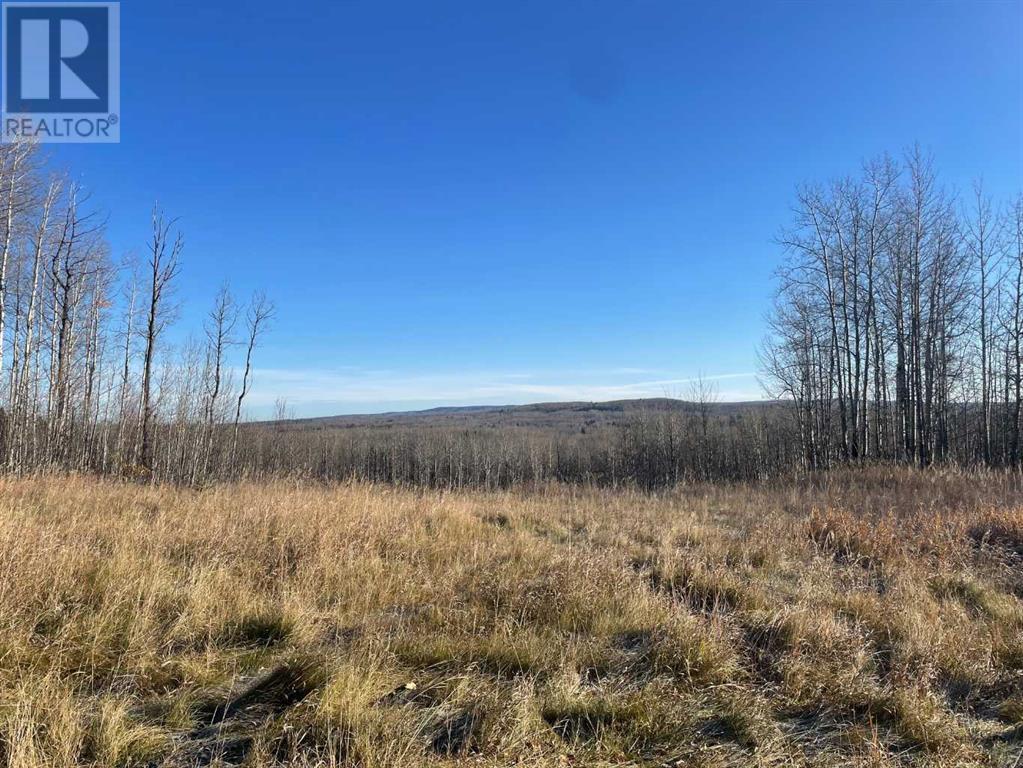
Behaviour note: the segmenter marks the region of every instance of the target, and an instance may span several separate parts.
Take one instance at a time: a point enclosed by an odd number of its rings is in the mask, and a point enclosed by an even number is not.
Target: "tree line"
[[[47,173],[35,145],[19,143],[0,146],[0,471],[70,470],[196,484],[232,478],[305,477],[332,481],[353,478],[415,486],[493,488],[528,483],[575,482],[655,488],[693,480],[753,480],[859,462],[943,463],[1019,467],[1023,457],[1023,199],[997,204],[978,184],[958,196],[941,187],[931,160],[916,148],[898,160],[886,155],[865,163],[858,175],[798,189],[793,220],[779,239],[785,254],[761,359],[764,386],[773,402],[742,408],[718,408],[713,387],[701,380],[677,407],[642,413],[622,423],[586,430],[405,427],[311,430],[289,425],[284,418],[253,424],[243,418],[258,346],[274,317],[274,305],[261,293],[242,304],[223,286],[191,336],[171,345],[168,330],[180,318],[175,292],[185,243],[176,222],[154,208],[147,242],[138,257],[114,259],[105,238],[104,223],[81,187],[66,177]]]
[[[353,479],[417,487],[490,489],[561,482],[656,489],[685,482],[760,480],[784,474],[798,466],[799,450],[789,410],[781,404],[719,405],[712,387],[706,386],[700,399],[672,402],[670,407],[652,408],[623,418],[620,422],[594,426],[558,427],[411,425],[324,427],[284,419],[243,425],[243,435],[233,472],[252,478],[299,477],[332,482]]]

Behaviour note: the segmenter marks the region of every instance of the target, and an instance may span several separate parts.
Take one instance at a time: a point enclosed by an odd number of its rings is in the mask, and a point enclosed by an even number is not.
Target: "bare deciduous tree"
[[[167,220],[158,207],[153,210],[152,223],[152,239],[150,243],[148,266],[148,298],[143,343],[143,362],[140,407],[140,431],[137,453],[140,465],[147,470],[152,470],[152,437],[153,421],[152,398],[152,381],[153,365],[160,336],[170,319],[172,309],[168,306],[172,284],[179,271],[179,258],[184,244],[180,230],[171,239],[171,232],[174,222]]]
[[[269,301],[264,293],[260,292],[253,296],[246,313],[247,337],[244,367],[240,390],[236,402],[233,425],[231,455],[233,461],[236,454],[241,414],[244,400],[249,391],[251,379],[253,353],[260,337],[272,319],[275,311],[273,303]]]

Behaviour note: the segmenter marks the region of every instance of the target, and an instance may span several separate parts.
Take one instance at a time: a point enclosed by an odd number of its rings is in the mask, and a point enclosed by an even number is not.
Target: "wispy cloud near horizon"
[[[339,367],[332,368],[289,369],[267,368],[255,370],[254,385],[248,404],[250,415],[257,418],[270,415],[279,399],[285,401],[289,411],[296,416],[305,417],[420,409],[443,406],[508,405],[553,401],[599,401],[653,397],[686,397],[688,387],[701,379],[715,384],[718,398],[723,401],[759,400],[764,396],[754,373],[746,372],[700,375],[625,367],[595,370],[527,372],[521,371],[458,371],[429,374]]]

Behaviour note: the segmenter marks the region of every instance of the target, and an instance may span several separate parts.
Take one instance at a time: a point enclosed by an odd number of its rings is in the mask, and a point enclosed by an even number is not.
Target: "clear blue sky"
[[[795,184],[852,172],[866,156],[919,142],[934,153],[946,184],[965,189],[981,173],[992,193],[1006,198],[1020,188],[1023,162],[1023,3],[925,3],[423,2],[128,0],[122,3],[122,142],[116,146],[52,146],[53,163],[70,168],[93,192],[92,202],[110,212],[109,236],[115,253],[143,249],[153,200],[180,218],[187,238],[180,292],[184,310],[174,338],[195,329],[223,277],[240,295],[265,287],[278,305],[278,320],[258,355],[253,414],[265,414],[278,394],[305,415],[466,404],[657,395],[681,391],[698,371],[716,377],[726,399],[757,397],[755,346],[762,337],[778,250],[771,240],[787,220]]]

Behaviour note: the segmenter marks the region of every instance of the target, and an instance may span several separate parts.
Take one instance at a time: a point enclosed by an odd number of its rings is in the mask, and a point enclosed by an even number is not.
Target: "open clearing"
[[[638,765],[1023,765],[1023,493],[1013,476],[865,470],[833,474],[825,485],[693,486],[661,495],[565,488],[485,494],[402,491],[379,486],[228,485],[197,491],[71,478],[0,479],[0,751],[11,768],[82,765]]]

